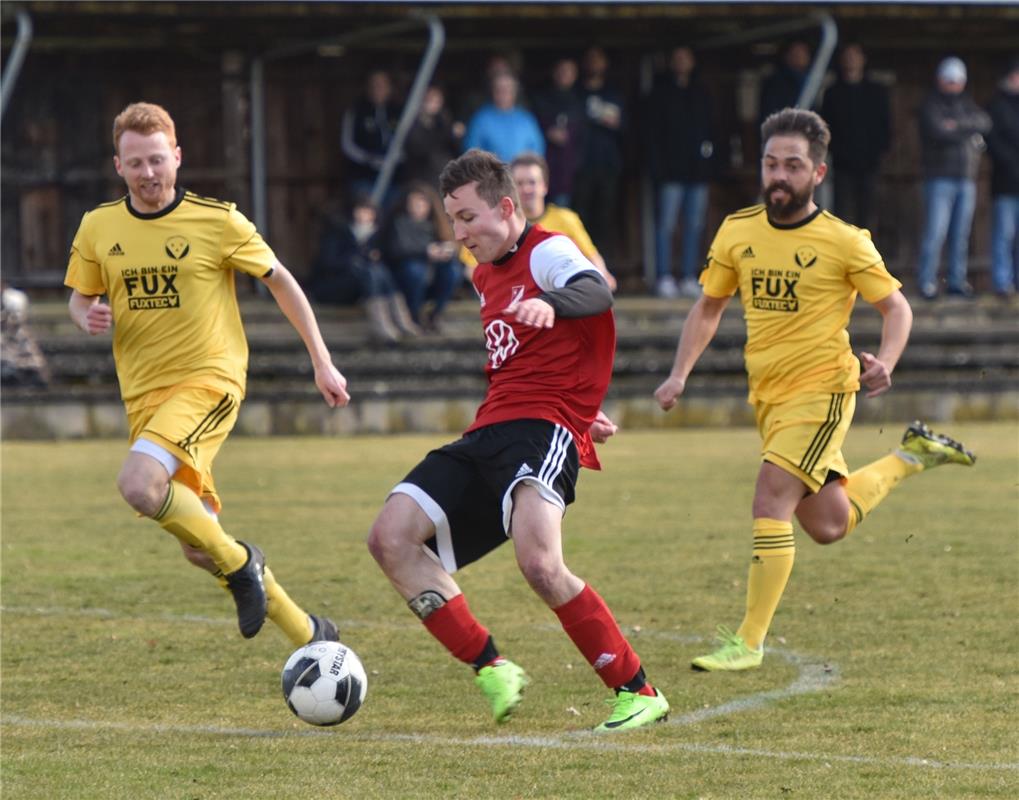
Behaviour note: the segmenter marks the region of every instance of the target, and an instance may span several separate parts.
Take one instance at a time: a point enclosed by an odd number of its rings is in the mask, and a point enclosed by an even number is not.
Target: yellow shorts
[[[126,407],[132,444],[139,438],[148,440],[167,450],[180,460],[181,465],[173,477],[191,488],[201,497],[210,501],[218,514],[221,506],[212,478],[212,462],[235,424],[240,404],[239,397],[231,393],[193,385],[179,385],[152,391],[127,403]]]
[[[840,449],[851,424],[855,408],[855,392],[830,394],[822,393],[805,395],[777,404],[758,403],[755,408],[757,424],[762,440],[762,459],[796,476],[815,494],[826,484],[830,471],[846,478],[850,472]]]

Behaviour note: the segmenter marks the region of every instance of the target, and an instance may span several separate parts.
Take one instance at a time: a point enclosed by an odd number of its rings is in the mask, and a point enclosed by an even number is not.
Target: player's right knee
[[[118,490],[126,502],[136,511],[145,516],[152,517],[158,512],[165,497],[166,485],[150,481],[136,474],[128,472],[121,472],[117,481]]]

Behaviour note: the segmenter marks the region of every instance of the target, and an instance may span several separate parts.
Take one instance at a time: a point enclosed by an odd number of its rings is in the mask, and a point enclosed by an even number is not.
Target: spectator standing
[[[537,120],[531,112],[517,105],[519,86],[517,78],[507,73],[499,73],[490,81],[492,102],[481,107],[470,119],[463,143],[465,149],[478,148],[494,153],[507,164],[521,152],[533,151],[543,155],[545,151],[545,141]]]
[[[787,107],[796,107],[811,61],[812,55],[809,47],[804,41],[795,40],[788,43],[783,49],[780,62],[775,70],[762,84],[759,106],[759,118],[761,122],[773,113]]]
[[[457,287],[461,269],[455,256],[457,248],[437,194],[434,189],[424,184],[410,184],[406,191],[403,204],[397,208],[388,223],[384,235],[385,253],[415,323],[431,330],[438,330],[440,316]],[[423,307],[428,300],[432,303],[427,319],[423,319]]]
[[[404,336],[413,337],[420,334],[420,330],[414,323],[387,265],[383,262],[378,233],[378,210],[366,196],[354,201],[349,219],[334,213],[324,215],[319,252],[313,267],[311,294],[316,302],[341,306],[359,304],[364,308],[373,336],[380,341],[394,343]]]
[[[577,92],[578,66],[573,58],[561,58],[555,64],[552,71],[552,87],[535,97],[535,111],[546,140],[546,157],[548,168],[548,190],[553,202],[559,206],[569,206],[586,126],[586,116],[584,104]]]
[[[618,187],[623,165],[621,137],[625,121],[625,107],[622,94],[607,80],[609,61],[604,49],[593,47],[586,51],[583,60],[583,80],[580,94],[584,103],[587,125],[578,171],[574,179],[573,207],[593,232],[595,242],[602,253],[608,252],[614,244],[612,237],[619,224],[618,213]]]
[[[847,43],[840,53],[838,76],[835,83],[825,92],[821,113],[829,125],[832,137],[831,148],[834,171],[834,209],[837,216],[859,227],[871,229],[873,204],[880,161],[890,142],[890,110],[888,94],[886,88],[865,75],[866,56],[860,43]]]
[[[418,116],[408,132],[404,145],[405,162],[403,171],[406,183],[419,182],[432,186],[437,186],[438,177],[445,164],[459,153],[464,130],[462,123],[455,122],[445,104],[445,94],[441,87],[433,85],[426,90]]]
[[[937,298],[940,253],[947,240],[948,253],[947,290],[950,295],[969,297],[974,292],[967,280],[967,266],[969,239],[976,198],[976,178],[981,154],[985,148],[984,136],[991,128],[990,116],[979,108],[966,92],[967,72],[964,62],[956,57],[947,57],[937,67],[935,88],[928,94],[919,111],[919,126],[922,154],[923,187],[926,215],[920,248],[918,280],[921,295],[926,299]]]
[[[989,108],[992,125],[987,141],[992,163],[992,282],[995,293],[1006,297],[1014,293],[1019,284],[1019,57],[1011,63],[1009,70],[1002,80]]]
[[[678,296],[697,297],[701,292],[695,276],[702,261],[702,242],[715,146],[710,96],[695,75],[696,58],[691,47],[679,46],[670,53],[668,78],[653,91],[650,99],[648,120],[650,172],[657,184],[658,214],[656,228],[656,279],[654,290],[659,297],[673,298]],[[681,280],[678,285],[672,273],[672,252],[674,233],[682,212]]]
[[[399,118],[399,109],[393,100],[393,89],[391,79],[385,71],[375,70],[368,77],[364,93],[353,105],[344,112],[341,125],[341,147],[348,164],[348,189],[352,197],[371,194],[377,179]]]

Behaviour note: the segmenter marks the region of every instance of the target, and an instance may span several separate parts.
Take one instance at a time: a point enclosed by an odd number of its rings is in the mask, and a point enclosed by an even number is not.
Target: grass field
[[[753,431],[624,432],[601,450],[605,471],[583,475],[566,522],[567,563],[604,595],[674,710],[670,722],[630,734],[598,738],[585,731],[605,717],[607,692],[516,571],[510,548],[503,548],[458,575],[474,609],[506,654],[526,667],[534,681],[517,716],[506,726],[494,726],[465,666],[453,661],[423,630],[371,561],[362,540],[387,491],[441,437],[231,440],[216,465],[227,530],[262,545],[279,579],[300,603],[335,618],[369,670],[368,698],[358,715],[338,729],[316,730],[293,718],[279,695],[279,670],[293,648],[271,624],[251,642],[236,634],[232,602],[205,574],[185,564],[173,539],[148,521],[136,519],[115,493],[114,478],[126,447],[119,441],[3,445],[2,451],[2,791],[4,798],[231,798],[970,798],[1019,796],[1019,678],[1019,431],[1014,424],[951,426],[979,454],[976,469],[946,467],[908,481],[846,542],[824,549],[797,532],[798,560],[759,671],[730,675],[691,673],[688,660],[708,646],[716,623],[739,624],[750,548],[749,506],[756,463]],[[857,467],[893,448],[901,430],[854,427],[845,454]]]

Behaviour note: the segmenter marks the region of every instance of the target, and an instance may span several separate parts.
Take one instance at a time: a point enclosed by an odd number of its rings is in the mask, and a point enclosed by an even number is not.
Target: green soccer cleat
[[[927,425],[919,421],[914,421],[906,430],[903,436],[901,446],[897,454],[908,462],[921,465],[925,470],[944,464],[958,464],[971,467],[976,461],[975,455],[964,448],[962,444],[944,435],[933,433]]]
[[[670,708],[666,698],[655,688],[655,694],[651,696],[625,691],[619,691],[614,699],[605,701],[614,707],[609,718],[594,728],[594,732],[608,732],[633,729],[657,722],[663,722],[667,719]]]
[[[693,669],[703,671],[740,671],[759,667],[763,659],[763,646],[757,649],[753,649],[747,646],[742,637],[723,626],[718,626],[718,633],[717,638],[723,645],[712,653],[692,659],[691,665]]]
[[[491,705],[494,720],[498,723],[506,722],[521,701],[523,688],[528,684],[529,680],[522,668],[510,661],[503,659],[493,664],[479,669],[475,682]]]

